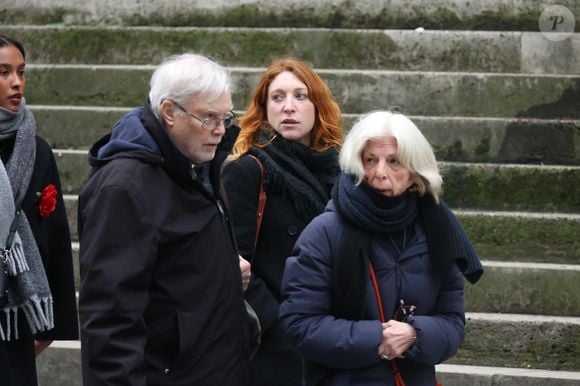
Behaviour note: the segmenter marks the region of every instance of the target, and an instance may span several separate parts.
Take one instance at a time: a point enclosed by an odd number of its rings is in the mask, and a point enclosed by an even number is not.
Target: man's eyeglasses
[[[209,117],[201,119],[196,116],[179,104],[172,100],[168,100],[171,102],[177,107],[184,112],[190,116],[202,123],[202,128],[211,131],[215,130],[219,125],[220,122],[223,122],[224,128],[228,128],[234,123],[237,116],[232,110],[228,111],[222,119],[215,117]]]

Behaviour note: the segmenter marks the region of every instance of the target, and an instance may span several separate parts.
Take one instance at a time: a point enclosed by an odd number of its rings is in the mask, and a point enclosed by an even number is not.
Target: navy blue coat
[[[344,229],[343,220],[335,210],[334,203],[330,201],[325,212],[313,220],[299,237],[292,256],[287,261],[282,284],[283,302],[280,308],[280,315],[282,326],[288,338],[306,360],[327,372],[326,383],[334,385],[394,385],[390,362],[379,359],[378,350],[382,336],[382,327],[372,283],[369,276],[365,298],[364,317],[360,320],[346,320],[333,317],[333,257],[338,254]],[[417,337],[415,344],[397,362],[405,383],[414,386],[435,386],[435,365],[453,356],[463,341],[465,324],[462,275],[454,264],[444,276],[438,274],[432,269],[425,236],[420,223],[415,222],[413,236],[400,256],[386,234],[372,236],[369,258],[375,270],[387,319],[393,314],[401,299],[417,307],[414,316],[407,321],[416,329]],[[305,381],[306,385],[316,384],[307,374]]]

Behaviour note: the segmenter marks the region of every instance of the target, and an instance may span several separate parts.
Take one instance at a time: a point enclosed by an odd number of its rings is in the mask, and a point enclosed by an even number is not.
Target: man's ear
[[[170,101],[166,99],[162,102],[160,106],[159,113],[160,117],[166,128],[170,129],[174,126],[175,122],[175,105]]]

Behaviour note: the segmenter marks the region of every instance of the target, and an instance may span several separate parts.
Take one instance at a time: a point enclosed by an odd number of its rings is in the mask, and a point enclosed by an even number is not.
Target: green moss
[[[318,10],[313,7],[295,8],[277,12],[253,5],[242,5],[228,8],[219,12],[193,10],[189,13],[185,12],[170,17],[157,15],[146,18],[137,15],[123,20],[126,25],[159,25],[182,26],[220,26],[295,27],[356,28],[385,29],[391,28],[404,29],[413,29],[420,26],[429,29],[488,30],[537,30],[538,15],[532,14],[514,15],[501,9],[495,12],[489,12],[462,19],[450,9],[441,8],[432,13],[426,13],[424,9],[416,7],[405,15],[397,15],[385,7],[372,13],[367,13],[356,10],[347,3]]]
[[[435,152],[438,159],[443,159],[451,161],[461,160],[466,158],[466,153],[463,148],[461,141],[457,140],[450,146],[446,147],[440,146],[435,148]]]
[[[580,293],[577,289],[580,278],[580,271],[522,269],[486,267],[485,273],[476,285],[466,285],[465,289],[466,305],[467,310],[471,312],[493,312],[523,314],[536,314],[566,316],[573,316],[580,315]]]
[[[474,244],[479,255],[486,259],[513,261],[526,261],[571,264],[577,264],[580,259],[580,221],[576,220],[520,217],[486,216],[474,216],[462,215],[460,220],[471,240]]]
[[[0,24],[21,24],[44,25],[58,24],[63,23],[66,14],[70,14],[71,12],[59,7],[47,10],[38,10],[33,8],[29,9],[13,10],[8,10],[4,9],[0,11]]]
[[[303,27],[397,29],[412,29],[418,27],[429,29],[486,30],[520,30],[537,31],[538,12],[520,12],[516,14],[505,6],[500,6],[494,11],[485,11],[474,16],[461,17],[451,9],[441,7],[430,13],[424,7],[416,6],[410,7],[409,11],[402,14],[393,13],[389,7],[377,8],[372,13],[356,10],[353,0],[346,0],[342,3],[324,8],[314,7],[295,7],[279,11],[251,4],[244,4],[213,11],[193,9],[180,11],[168,16],[160,13],[154,13],[145,17],[138,14],[125,16],[115,15],[109,20],[90,20],[91,15],[60,8],[48,11],[35,11],[27,8],[0,12],[0,23],[11,24],[17,23],[26,24],[48,24],[70,22],[79,24],[110,23],[121,23],[125,25],[201,26]]]
[[[487,156],[490,154],[491,146],[491,142],[490,138],[483,138],[478,145],[475,150],[475,154],[479,156]]]
[[[529,210],[580,213],[580,197],[577,193],[580,189],[580,169],[554,169],[505,167],[490,165],[476,165],[472,166],[458,165],[446,165],[441,168],[444,176],[444,197],[452,206],[478,208],[496,210]]]
[[[450,363],[485,366],[493,366],[578,371],[580,367],[580,328],[574,324],[515,322],[503,322],[500,327],[497,322],[473,321],[468,321],[466,328],[466,338],[457,356],[451,359]]]
[[[353,3],[349,0],[337,6],[332,6],[325,9],[317,9],[313,7],[293,8],[279,12],[248,4],[225,8],[219,11],[193,10],[168,16],[156,14],[146,17],[137,14],[126,17],[121,21],[126,25],[202,26],[212,26],[305,27],[350,28],[400,28],[407,29],[421,26],[427,29],[464,29],[487,30],[537,30],[537,15],[527,14],[513,16],[501,9],[496,12],[486,12],[482,14],[462,19],[450,9],[440,8],[432,13],[427,13],[420,7],[414,7],[412,11],[404,15],[393,14],[389,9],[383,8],[372,13],[366,13],[354,9]],[[38,23],[43,24],[47,18],[37,18]]]

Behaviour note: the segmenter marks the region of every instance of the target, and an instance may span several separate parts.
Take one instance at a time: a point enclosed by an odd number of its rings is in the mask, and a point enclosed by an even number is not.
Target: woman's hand
[[[243,289],[245,291],[247,288],[249,284],[251,276],[251,264],[241,256],[239,256],[239,261],[241,273]]]
[[[404,322],[400,322],[393,320],[391,320],[382,324],[383,328],[382,340],[379,349],[379,355],[384,359],[404,358],[402,354],[410,348],[414,344],[416,337],[416,330],[409,324]]]

